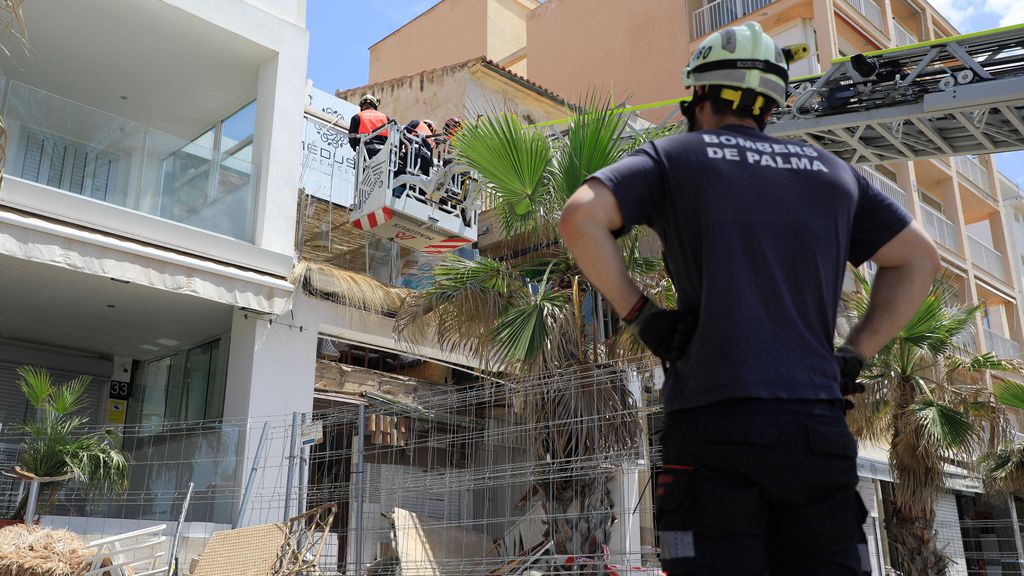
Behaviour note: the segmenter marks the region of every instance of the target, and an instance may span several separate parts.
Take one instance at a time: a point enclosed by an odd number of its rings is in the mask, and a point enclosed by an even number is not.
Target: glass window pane
[[[253,101],[223,121],[221,143],[220,151],[223,153],[233,148],[238,144],[250,139],[254,135],[255,125],[256,101]]]
[[[207,419],[207,412],[208,396],[216,362],[218,342],[211,342],[188,351],[185,377],[187,381],[181,419],[187,421],[195,421]]]
[[[173,371],[174,356],[146,363],[142,393],[142,404],[139,415],[139,423],[145,425],[157,425],[164,422],[168,388]]]

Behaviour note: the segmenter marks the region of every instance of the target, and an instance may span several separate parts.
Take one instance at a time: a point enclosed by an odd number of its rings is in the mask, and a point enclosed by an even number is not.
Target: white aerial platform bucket
[[[478,192],[479,182],[469,174],[469,168],[454,162],[420,171],[414,166],[417,148],[424,145],[418,136],[403,133],[400,126],[390,124],[362,137],[357,151],[355,193],[350,220],[354,227],[381,238],[388,239],[416,251],[429,254],[441,254],[476,241],[479,209]],[[387,129],[387,141],[371,159],[367,150],[369,139]],[[400,153],[404,158],[405,173],[398,175]]]

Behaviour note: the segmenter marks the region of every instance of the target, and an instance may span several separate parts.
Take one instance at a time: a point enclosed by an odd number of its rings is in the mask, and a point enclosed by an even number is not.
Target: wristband
[[[623,321],[627,323],[632,323],[640,314],[650,301],[648,297],[643,293],[623,318]]]

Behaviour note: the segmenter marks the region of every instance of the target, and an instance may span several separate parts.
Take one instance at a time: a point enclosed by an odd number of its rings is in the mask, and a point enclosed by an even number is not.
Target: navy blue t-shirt
[[[698,326],[684,358],[673,364],[665,386],[664,400],[667,410],[695,407],[734,398],[840,399],[838,370],[833,357],[833,338],[846,261],[860,265],[907,226],[912,218],[850,166],[827,151],[804,144],[770,137],[751,127],[731,125],[718,130],[700,131],[653,141],[593,176],[612,189],[624,220],[623,233],[635,225],[647,225],[658,234],[664,247],[666,264],[677,291],[679,308],[697,312]]]

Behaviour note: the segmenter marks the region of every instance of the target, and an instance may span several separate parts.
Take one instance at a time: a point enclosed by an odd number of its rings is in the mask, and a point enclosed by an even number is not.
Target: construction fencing
[[[164,524],[167,534],[178,533],[178,573],[191,574],[192,559],[203,554],[210,536],[236,526],[281,525],[261,546],[299,549],[319,569],[288,573],[443,575],[593,573],[658,574],[658,544],[653,515],[652,472],[658,468],[660,415],[656,374],[648,365],[608,365],[559,370],[519,381],[488,380],[436,388],[378,389],[351,396],[317,394],[315,411],[247,421],[195,422],[123,428],[124,446],[132,461],[128,490],[117,494],[86,494],[73,484],[50,496],[43,491],[44,525],[68,528],[91,539]],[[0,437],[0,468],[9,469],[16,460],[21,439],[15,428],[5,427]],[[875,574],[886,574],[877,514],[866,524]],[[0,507],[12,511],[26,491],[20,483],[6,478],[0,484]],[[288,518],[329,503],[332,514],[319,516],[320,525],[300,520],[306,531],[282,525]],[[978,526],[978,537],[992,545],[987,530],[1003,541],[1012,540],[1012,526]],[[224,553],[251,559],[258,547],[243,542]],[[190,483],[194,489],[182,523],[178,522]],[[977,562],[962,561],[963,573],[978,574]],[[1017,559],[1005,552],[1004,574]]]

